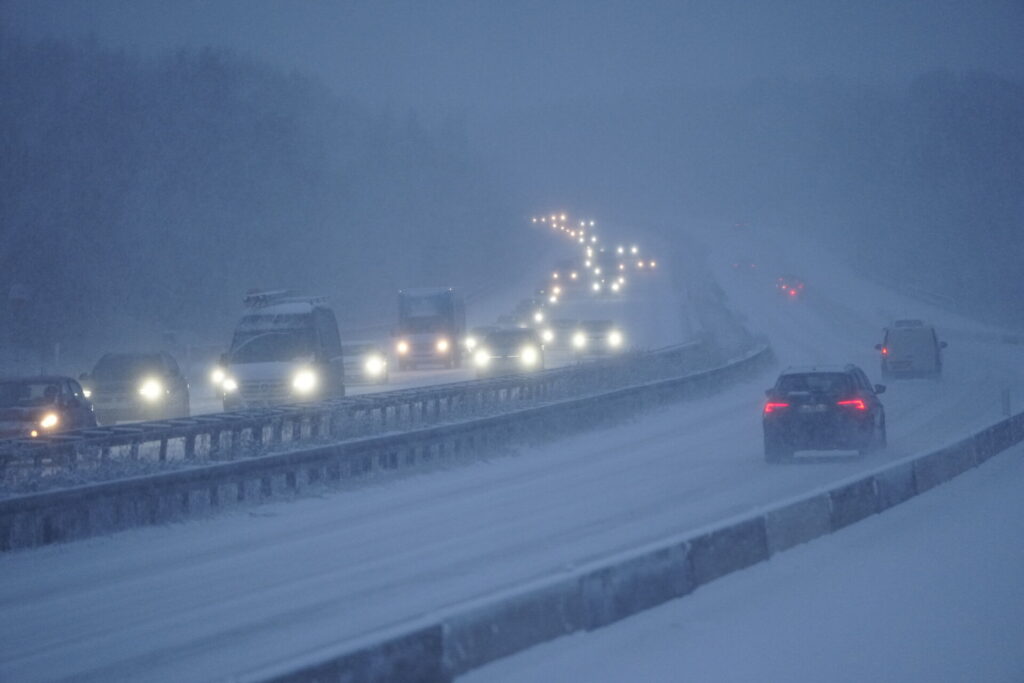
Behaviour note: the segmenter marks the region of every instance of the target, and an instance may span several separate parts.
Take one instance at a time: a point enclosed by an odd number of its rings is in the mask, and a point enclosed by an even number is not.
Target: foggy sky
[[[1024,3],[1017,1],[964,2],[960,0],[847,2],[808,0],[769,3],[736,1],[560,2],[530,1],[508,2],[334,2],[266,0],[6,0],[2,21],[12,33],[29,37],[93,35],[103,44],[128,47],[146,52],[209,45],[232,48],[281,66],[313,73],[337,91],[376,106],[411,107],[424,112],[489,113],[576,98],[599,99],[661,87],[741,85],[758,78],[810,79],[833,76],[877,82],[902,80],[932,69],[985,70],[1010,77],[1024,74]]]

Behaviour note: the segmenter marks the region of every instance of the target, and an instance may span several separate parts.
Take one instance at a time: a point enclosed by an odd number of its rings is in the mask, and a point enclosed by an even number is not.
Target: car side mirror
[[[875,350],[879,350],[879,352],[882,348],[882,344],[879,343],[874,345]]]
[[[875,385],[874,386],[874,390],[876,394],[881,394],[885,393],[886,389],[886,386],[881,384],[877,384]]]
[[[946,341],[941,341],[939,344],[940,348],[944,349],[947,348],[948,344]]]

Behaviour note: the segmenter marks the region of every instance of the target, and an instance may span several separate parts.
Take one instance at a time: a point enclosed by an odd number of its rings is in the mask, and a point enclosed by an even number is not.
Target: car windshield
[[[0,408],[25,407],[38,407],[54,404],[60,393],[59,383],[52,381],[21,381],[6,381],[0,382]]]
[[[612,327],[612,323],[609,321],[590,321],[582,323],[584,330],[592,334],[607,333]]]
[[[814,393],[837,394],[848,393],[852,388],[852,383],[847,375],[843,373],[795,373],[781,376],[778,381],[777,390],[781,393],[798,393],[803,392]]]
[[[241,363],[266,362],[287,362],[312,354],[313,348],[311,330],[296,330],[292,331],[269,332],[250,337],[233,347],[230,355],[232,362]]]
[[[511,349],[517,349],[526,344],[535,343],[534,336],[528,332],[511,331],[492,334],[487,337],[485,344],[493,350],[505,351]]]
[[[93,378],[98,381],[129,381],[147,374],[163,374],[163,364],[159,355],[109,355],[102,357],[96,366],[92,374]]]

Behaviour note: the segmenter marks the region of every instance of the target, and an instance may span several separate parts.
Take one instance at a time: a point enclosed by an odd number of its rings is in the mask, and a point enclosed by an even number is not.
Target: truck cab
[[[244,300],[247,310],[235,328],[228,353],[224,355],[218,375],[225,411],[345,396],[343,352],[335,314],[324,297],[302,296],[285,291],[251,293]]]
[[[398,325],[395,331],[395,352],[400,370],[413,369],[423,365],[440,365],[447,368],[461,367],[463,344],[466,329],[464,299],[453,287],[441,288],[411,288],[400,290],[398,297]]]

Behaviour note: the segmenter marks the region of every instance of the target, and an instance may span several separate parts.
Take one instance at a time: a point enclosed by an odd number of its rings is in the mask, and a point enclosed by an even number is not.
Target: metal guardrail
[[[32,439],[0,441],[0,497],[153,473],[157,471],[249,458],[306,444],[346,441],[383,433],[415,429],[428,425],[498,414],[528,406],[577,397],[680,374],[707,366],[711,360],[703,344],[696,342],[650,351],[629,353],[540,372],[377,393],[304,404],[70,431]]]
[[[237,505],[297,494],[317,486],[467,457],[476,457],[516,443],[527,443],[621,420],[650,407],[708,393],[729,381],[758,371],[773,361],[769,347],[759,347],[739,358],[709,369],[659,378],[586,395],[517,407],[504,412],[428,426],[299,448],[279,453],[266,453],[253,457],[204,461],[197,466],[157,471],[138,476],[14,496],[0,500],[0,552],[86,537],[133,527],[169,522]]]

